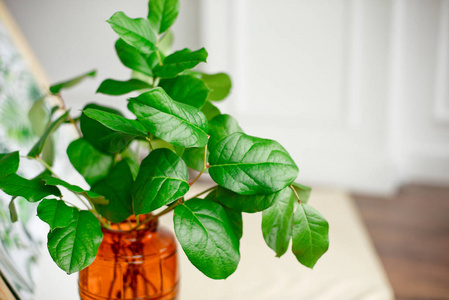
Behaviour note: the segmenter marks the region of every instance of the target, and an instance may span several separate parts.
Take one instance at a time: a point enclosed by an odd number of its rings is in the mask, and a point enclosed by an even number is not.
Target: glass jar
[[[157,220],[149,223],[142,229],[129,231],[136,223],[131,220],[118,224],[114,224],[111,229],[102,229],[104,236],[95,260],[91,265],[79,272],[79,292],[82,300],[101,300],[129,299],[150,300],[169,300],[177,298],[179,277],[178,273],[176,247],[174,235],[163,228],[159,228]]]

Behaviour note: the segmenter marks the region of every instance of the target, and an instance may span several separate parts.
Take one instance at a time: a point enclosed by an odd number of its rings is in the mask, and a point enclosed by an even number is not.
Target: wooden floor
[[[360,195],[353,195],[382,261],[398,300],[412,299],[417,300],[449,299],[449,188],[409,185],[402,188],[398,195],[391,198],[379,198]]]

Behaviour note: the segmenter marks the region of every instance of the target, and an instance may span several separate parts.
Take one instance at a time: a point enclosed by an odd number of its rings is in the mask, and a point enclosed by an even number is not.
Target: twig
[[[299,196],[296,191],[292,184],[288,187],[290,187],[292,189],[297,199],[299,204],[301,204],[301,200],[300,200]]]
[[[216,185],[203,191],[188,199],[188,200],[196,198],[208,192],[215,190],[217,187],[218,189],[218,185]]]
[[[206,169],[207,167],[207,143],[204,150],[204,160],[203,167],[199,174],[197,176],[193,181],[189,183],[189,186],[191,186],[199,179]]]
[[[143,221],[139,224],[130,229],[130,231],[136,230],[137,229],[141,226],[148,223],[157,218],[169,212],[174,209],[177,205],[181,204],[183,202],[179,202],[183,199],[181,198],[174,202],[172,204],[165,209],[159,213],[155,215],[153,215]]]

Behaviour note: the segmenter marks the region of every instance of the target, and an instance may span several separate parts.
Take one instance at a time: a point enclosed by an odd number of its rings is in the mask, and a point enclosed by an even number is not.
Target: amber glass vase
[[[176,245],[173,234],[167,230],[159,227],[157,221],[148,224],[142,229],[129,231],[136,223],[133,220],[113,225],[111,229],[102,229],[104,236],[95,260],[90,266],[79,272],[79,292],[82,300],[113,300],[117,299],[162,300],[177,299],[179,277],[177,263]]]

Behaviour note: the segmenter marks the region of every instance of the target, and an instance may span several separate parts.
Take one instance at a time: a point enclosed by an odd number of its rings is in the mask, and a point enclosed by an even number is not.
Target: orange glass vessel
[[[176,246],[174,235],[167,230],[158,227],[157,221],[150,223],[143,229],[127,231],[136,224],[132,221],[113,225],[111,229],[102,229],[104,236],[95,260],[90,266],[79,272],[79,292],[82,300],[114,300],[118,299],[161,300],[177,299],[179,278],[177,262]]]

